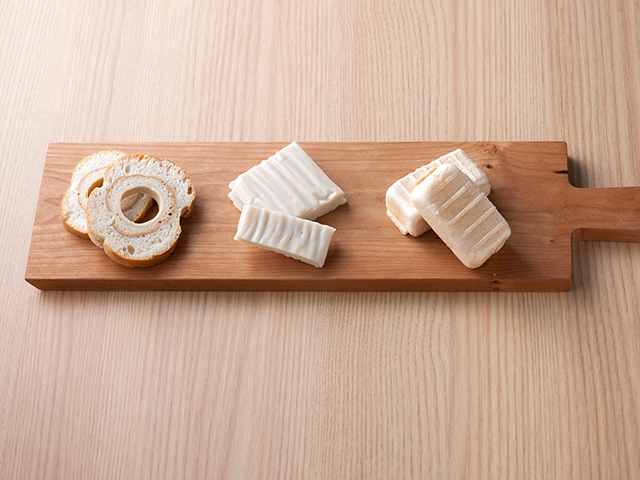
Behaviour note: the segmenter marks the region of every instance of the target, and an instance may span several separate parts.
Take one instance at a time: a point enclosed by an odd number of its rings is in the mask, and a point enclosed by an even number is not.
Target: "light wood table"
[[[574,246],[573,290],[563,293],[42,292],[25,283],[24,276],[46,150],[51,142],[385,141],[566,140],[571,164],[570,180],[580,187],[640,186],[640,3],[633,0],[517,2],[219,0],[212,2],[95,1],[7,1],[0,7],[0,253],[0,478],[581,478],[640,478],[640,244],[580,242]]]

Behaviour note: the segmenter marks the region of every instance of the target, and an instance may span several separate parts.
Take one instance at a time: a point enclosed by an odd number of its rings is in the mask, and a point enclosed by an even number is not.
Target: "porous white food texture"
[[[471,179],[452,164],[443,164],[416,186],[411,195],[411,202],[436,233],[467,268],[478,268],[503,246],[512,233],[509,225],[493,204]]]

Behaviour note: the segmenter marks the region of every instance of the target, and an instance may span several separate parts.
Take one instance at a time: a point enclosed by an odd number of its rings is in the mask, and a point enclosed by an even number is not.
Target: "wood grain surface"
[[[251,0],[164,2],[117,0],[7,2],[0,9],[0,302],[0,479],[77,478],[640,478],[640,243],[583,241],[573,244],[573,290],[566,292],[518,293],[492,292],[42,292],[24,280],[48,146],[53,143],[204,142],[566,142],[571,183],[584,189],[640,186],[640,3],[636,0],[509,2],[502,0],[425,1]],[[598,229],[580,232],[589,241]]]

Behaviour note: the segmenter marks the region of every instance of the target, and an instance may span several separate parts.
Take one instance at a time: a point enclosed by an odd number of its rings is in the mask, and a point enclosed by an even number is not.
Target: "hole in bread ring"
[[[93,190],[102,186],[104,181],[104,174],[107,167],[103,167],[92,171],[82,178],[77,189],[77,197],[78,203],[83,210],[87,210],[88,199]],[[139,219],[151,205],[148,200],[140,193],[135,193],[130,195],[125,195],[122,199],[121,206],[127,218]],[[142,203],[137,205],[138,201]]]
[[[113,221],[113,227],[119,234],[129,237],[134,237],[155,232],[174,214],[176,206],[176,199],[173,190],[163,181],[156,177],[141,175],[127,175],[116,179],[108,190],[105,201],[108,209],[114,214]],[[136,193],[144,193],[154,199],[158,207],[158,212],[155,217],[142,223],[136,223],[127,218],[122,211],[122,199]]]

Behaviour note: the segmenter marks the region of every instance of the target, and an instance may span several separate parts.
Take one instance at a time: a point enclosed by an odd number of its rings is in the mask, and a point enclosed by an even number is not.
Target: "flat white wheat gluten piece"
[[[429,225],[418,212],[412,203],[410,197],[413,190],[418,183],[442,164],[447,163],[454,165],[470,178],[485,195],[490,194],[490,185],[488,177],[480,167],[460,148],[445,155],[418,169],[395,182],[386,192],[385,200],[387,209],[387,214],[403,235],[419,236],[429,230]]]
[[[507,222],[483,192],[463,173],[455,165],[443,164],[416,186],[411,193],[411,200],[413,204],[435,232],[462,262],[467,268],[477,268],[502,247],[512,233]]]
[[[323,266],[327,255],[330,242],[335,231],[332,227],[279,212],[275,212],[248,204],[242,209],[235,240],[245,242],[273,251],[309,264],[319,268]]]
[[[345,203],[344,193],[295,141],[272,156],[239,176],[229,184],[231,190],[228,195],[238,210],[242,211],[246,204],[306,219],[313,220]]]

